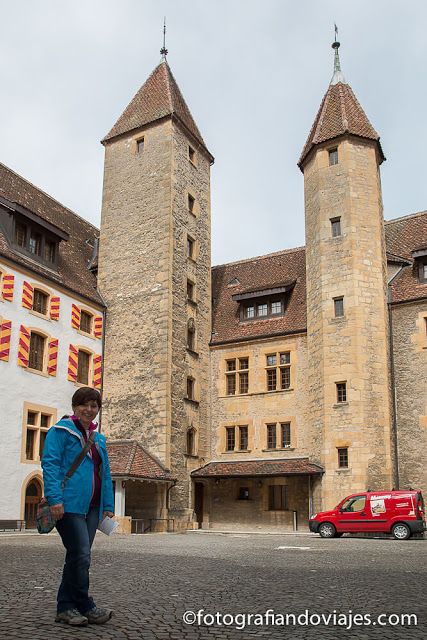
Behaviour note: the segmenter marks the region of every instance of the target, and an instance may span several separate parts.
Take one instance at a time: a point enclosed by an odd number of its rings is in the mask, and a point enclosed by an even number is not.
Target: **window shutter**
[[[33,288],[31,284],[26,281],[25,280],[23,284],[22,301],[22,305],[24,308],[31,309],[33,305]]]
[[[77,381],[78,359],[78,349],[74,345],[70,344],[69,347],[68,370],[68,380],[75,382]]]
[[[103,322],[103,317],[101,316],[95,316],[94,323],[94,336],[97,338],[101,338],[102,336]]]
[[[53,296],[51,297],[50,306],[50,318],[53,320],[57,321],[59,320],[60,312],[60,298],[57,296]]]
[[[93,358],[93,385],[96,389],[100,389],[101,387],[102,369],[102,356],[100,355],[94,355]]]
[[[10,346],[11,336],[11,321],[3,319],[0,324],[0,361],[9,361]]]
[[[20,325],[20,332],[18,350],[18,365],[24,367],[28,367],[29,363],[29,354],[30,336],[30,332],[24,325]]]
[[[58,349],[58,339],[50,338],[48,345],[48,375],[52,376],[56,376],[57,371]]]
[[[72,305],[71,322],[71,326],[76,329],[80,329],[80,321],[81,311],[79,307],[73,303]]]
[[[15,276],[11,274],[3,274],[2,293],[2,298],[6,301],[12,302],[14,293],[14,280]]]

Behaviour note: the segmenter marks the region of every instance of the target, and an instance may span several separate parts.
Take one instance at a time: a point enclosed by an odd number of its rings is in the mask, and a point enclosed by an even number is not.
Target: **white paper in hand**
[[[111,518],[107,516],[103,519],[103,521],[98,525],[98,529],[103,533],[107,535],[111,535],[116,529],[117,528],[119,523]]]

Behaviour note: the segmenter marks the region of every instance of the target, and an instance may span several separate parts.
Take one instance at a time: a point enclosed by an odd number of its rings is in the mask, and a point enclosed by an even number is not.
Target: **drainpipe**
[[[103,327],[101,343],[102,358],[101,375],[102,384],[100,392],[102,397],[104,377],[105,361],[105,341],[107,321],[107,305],[98,287],[97,291],[105,307],[103,315]],[[99,425],[98,429],[101,433],[102,423],[102,403],[101,408],[99,414]]]
[[[169,511],[169,504],[170,490],[177,485],[177,480],[173,480],[172,484],[168,487],[166,494],[166,507]]]
[[[396,485],[394,488],[399,490],[400,484],[399,462],[398,439],[397,410],[397,397],[395,381],[394,345],[393,340],[393,330],[391,301],[391,284],[395,277],[399,274],[401,270],[399,270],[388,284],[388,296],[387,305],[388,309],[389,331],[390,368],[392,399],[392,430],[394,445],[395,480]]]

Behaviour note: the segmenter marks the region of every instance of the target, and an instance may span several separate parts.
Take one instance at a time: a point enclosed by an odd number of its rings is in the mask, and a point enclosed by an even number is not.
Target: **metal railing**
[[[140,534],[151,532],[161,532],[165,531],[170,532],[174,532],[175,528],[174,523],[174,519],[170,518],[165,518],[161,519],[157,518],[152,518],[147,520],[141,519],[136,519],[132,518],[131,523],[131,533]],[[161,525],[157,526],[157,523],[166,523],[166,527]]]

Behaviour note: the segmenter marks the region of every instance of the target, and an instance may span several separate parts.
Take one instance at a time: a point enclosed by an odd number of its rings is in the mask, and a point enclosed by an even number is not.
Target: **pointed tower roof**
[[[385,159],[380,142],[380,137],[371,124],[364,111],[346,80],[341,70],[338,50],[340,43],[335,41],[332,46],[335,50],[334,67],[334,73],[327,91],[324,96],[297,165],[302,169],[305,160],[312,149],[318,144],[345,134],[349,134],[377,141],[381,162]]]
[[[103,138],[102,144],[116,137],[139,128],[167,116],[175,116],[194,137],[206,148],[203,139],[164,56],[162,60],[136,94],[108,134]]]

